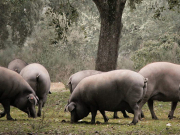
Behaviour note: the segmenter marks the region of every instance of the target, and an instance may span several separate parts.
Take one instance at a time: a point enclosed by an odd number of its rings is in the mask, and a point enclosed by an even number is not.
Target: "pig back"
[[[82,70],[84,71],[80,71],[70,76],[68,83],[69,84],[73,85],[72,86],[72,87],[71,94],[72,92],[79,82],[86,77],[93,75],[103,73],[101,71],[93,70]]]
[[[25,90],[30,93],[32,93],[31,89],[29,85],[19,74],[11,70],[1,67],[0,68],[0,87],[1,85],[0,90],[0,100],[7,99],[5,98],[10,98],[10,99],[17,96],[17,95],[21,93]]]
[[[47,70],[41,65],[37,63],[32,63],[34,64],[30,64],[23,69],[20,73],[21,76],[26,80],[36,93],[39,98],[43,98],[45,96],[43,95],[47,95],[50,89],[50,83],[51,83],[49,74]]]
[[[8,64],[8,69],[15,71],[18,73],[20,73],[20,72],[24,67],[28,65],[27,63],[20,59],[15,59]]]

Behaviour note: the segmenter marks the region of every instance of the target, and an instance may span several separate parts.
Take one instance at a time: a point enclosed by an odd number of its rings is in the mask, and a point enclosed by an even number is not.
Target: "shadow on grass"
[[[96,123],[92,124],[91,122],[85,121],[79,121],[76,123],[72,123],[69,121],[62,120],[61,123],[72,124],[79,125],[83,124],[84,126],[84,124],[91,125],[108,125],[106,124],[115,125],[128,125],[131,123],[126,123],[112,122],[102,122],[96,121]]]
[[[0,119],[0,123],[2,121],[3,122],[4,121],[13,122],[24,121],[28,121],[29,122],[34,121],[33,117],[32,119],[16,119],[12,120]]]

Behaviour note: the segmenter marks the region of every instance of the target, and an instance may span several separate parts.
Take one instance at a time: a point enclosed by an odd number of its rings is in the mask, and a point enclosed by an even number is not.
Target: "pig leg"
[[[129,118],[129,117],[124,109],[123,111],[121,111],[123,114],[124,119],[125,118]]]
[[[138,118],[139,116],[139,120],[143,120],[141,119],[144,118],[144,114],[142,110],[140,108],[139,111],[140,109],[139,113]]]
[[[169,119],[173,119],[174,111],[176,108],[178,102],[172,102],[171,106],[171,110],[168,116]]]
[[[5,115],[6,114],[7,114],[6,118],[7,116],[7,120],[13,120],[13,119],[10,114],[10,101],[6,100],[5,100],[1,102],[2,106],[3,104],[4,112],[2,112],[0,117],[4,117]]]
[[[117,114],[117,111],[115,111],[113,117],[113,118],[118,119],[119,118]]]
[[[152,118],[153,119],[158,120],[157,116],[155,114],[153,107],[153,100],[148,100],[148,106],[150,110]]]
[[[103,115],[104,121],[104,122],[108,122],[109,119],[108,118],[105,114],[105,111],[99,110],[102,115]]]
[[[41,116],[41,112],[43,104],[43,100],[39,100],[38,109],[38,111],[37,116],[40,117]]]
[[[141,118],[144,118],[144,114],[142,110],[141,111]]]
[[[68,83],[70,92],[71,94],[73,91],[71,82]]]
[[[124,109],[123,111],[121,111],[123,114],[124,118],[129,118],[129,117],[126,113]],[[115,111],[113,117],[113,118],[118,119],[119,118],[117,114],[117,111]]]
[[[145,98],[139,103],[139,111],[140,109],[139,114],[139,120],[141,120],[141,118],[144,118],[144,114],[142,110],[143,105],[149,100],[146,100],[150,98],[147,98],[149,97]]]
[[[139,112],[139,107],[137,103],[133,104],[130,104],[130,105],[134,112],[134,116],[133,120],[131,124],[132,124],[136,125],[134,124],[138,123],[138,118],[139,114],[140,110]]]
[[[95,118],[97,113],[97,109],[96,109],[93,107],[91,107],[91,116],[92,114],[91,124],[95,124]]]

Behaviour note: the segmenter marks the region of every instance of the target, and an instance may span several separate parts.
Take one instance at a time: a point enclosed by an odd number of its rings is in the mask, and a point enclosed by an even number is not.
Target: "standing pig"
[[[70,76],[68,83],[70,91],[70,93],[72,93],[80,81],[85,78],[89,76],[90,76],[103,73],[103,72],[95,70],[82,70],[84,71],[80,71]],[[122,112],[124,117],[126,118],[130,118],[129,117],[126,113],[125,110],[120,111]],[[117,115],[117,111],[115,111],[113,117],[114,118],[119,118]]]
[[[71,113],[71,122],[76,122],[81,119],[85,117],[91,112],[92,116],[91,123],[95,123],[95,117],[97,113],[97,110],[99,110],[103,116],[105,122],[109,120],[105,117],[105,111],[120,111],[125,109],[129,112],[134,112],[134,118],[132,122],[135,125],[138,121],[138,117],[140,114],[141,110],[139,110],[139,103],[143,98],[146,92],[147,80],[141,75],[133,71],[127,70],[115,70],[113,71],[107,72],[100,74],[95,75],[84,78],[77,86],[74,90],[66,106],[65,111],[70,111]]]
[[[8,64],[8,69],[12,70],[18,73],[20,73],[23,68],[28,65],[27,63],[20,59],[16,59],[12,61]]]
[[[29,117],[31,117],[35,118],[36,116],[35,106],[37,102],[37,98],[38,99],[35,93],[31,87],[29,85],[20,75],[13,71],[6,68],[0,67],[0,102],[2,105],[4,109],[4,111],[0,113],[0,118],[5,116],[6,114],[7,116],[7,120],[13,120],[13,119],[10,114],[10,105],[11,105],[18,108],[24,112],[28,114]]]
[[[173,117],[174,111],[176,107],[178,101],[180,101],[180,96],[179,98],[180,91],[179,87],[180,81],[180,66],[178,65],[166,62],[156,62],[147,65],[140,70],[139,73],[145,77],[146,77],[149,79],[147,88],[147,92],[144,99],[141,101],[140,105],[141,109],[143,105],[148,101],[148,106],[149,108],[153,119],[158,119],[153,109],[153,101],[155,100],[167,102],[172,102],[172,105],[171,110],[168,116],[171,120]]]
[[[41,114],[41,110],[43,106],[44,108],[44,105],[47,99],[47,94],[49,93],[50,89],[50,85],[51,83],[49,74],[47,70],[41,65],[37,63],[32,63],[34,64],[30,64],[21,70],[20,74],[29,84],[33,89],[38,97],[39,98],[38,107],[38,112],[37,114],[40,118]]]

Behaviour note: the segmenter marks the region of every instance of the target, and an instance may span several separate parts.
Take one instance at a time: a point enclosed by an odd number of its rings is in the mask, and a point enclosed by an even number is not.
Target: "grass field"
[[[59,135],[68,134],[72,135],[79,134],[92,134],[96,135],[111,134],[133,134],[138,135],[149,134],[147,135],[154,134],[163,134],[161,135],[168,134],[180,134],[180,113],[179,115],[180,110],[178,106],[175,112],[176,117],[172,120],[168,120],[167,116],[170,110],[170,103],[160,102],[155,102],[155,111],[159,119],[160,120],[151,120],[151,116],[146,104],[143,108],[144,114],[145,114],[145,118],[137,124],[132,126],[129,126],[132,120],[133,116],[132,114],[128,114],[131,118],[123,118],[121,112],[118,112],[120,119],[112,119],[114,113],[110,112],[106,112],[109,119],[108,123],[104,123],[103,118],[99,112],[96,117],[96,124],[90,124],[91,114],[90,114],[85,118],[77,124],[70,124],[70,112],[64,112],[64,108],[67,103],[70,94],[68,90],[64,90],[59,92],[54,92],[48,96],[48,100],[45,105],[43,109],[43,115],[41,118],[31,119],[33,118],[28,118],[26,114],[16,108],[11,107],[11,116],[17,120],[13,121],[6,121],[6,117],[0,118],[0,134],[4,135],[7,134],[13,135],[28,134],[39,134],[37,135],[46,134],[61,134]],[[166,126],[169,122],[172,126]],[[0,111],[2,111],[2,107],[0,104]]]

